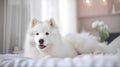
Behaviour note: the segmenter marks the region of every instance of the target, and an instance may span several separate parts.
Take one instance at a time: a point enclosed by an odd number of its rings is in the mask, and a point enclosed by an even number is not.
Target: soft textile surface
[[[120,49],[120,36],[117,37],[117,38],[112,41],[109,45],[112,47],[114,47]]]
[[[12,54],[2,55],[1,53],[0,58],[0,67],[120,67],[120,56],[119,54],[113,55],[89,55],[91,54],[87,55],[81,55],[74,58],[62,58],[64,59],[60,58],[44,58],[40,60],[36,60],[24,57],[21,55],[10,55]]]

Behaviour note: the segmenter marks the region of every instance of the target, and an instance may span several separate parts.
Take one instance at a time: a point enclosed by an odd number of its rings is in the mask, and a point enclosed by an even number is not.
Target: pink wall
[[[101,0],[90,0],[91,2],[91,4],[87,4],[86,1],[87,0],[77,0],[78,2],[78,13],[79,17],[86,17],[91,16],[104,15],[108,14],[110,12],[108,8],[110,8],[104,4],[103,4]],[[109,5],[109,4],[108,3],[108,5]]]
[[[103,16],[93,17],[83,18],[79,18],[79,20],[78,25],[82,27],[79,27],[79,31],[84,30],[88,31],[92,31],[93,32],[92,28],[91,27],[92,22],[96,21],[97,20],[101,20],[105,22],[105,24],[107,24],[109,28],[109,32],[120,32],[120,14],[116,14],[118,15],[113,15]]]
[[[112,10],[111,6],[112,0],[107,0],[109,1],[107,6],[103,5],[100,1],[102,0],[90,0],[93,1],[92,4],[92,6],[86,6],[85,0],[77,0],[77,6],[78,20],[78,28],[79,32],[83,30],[90,31],[90,32],[94,32],[91,27],[92,22],[96,21],[97,20],[101,20],[105,22],[108,26],[109,28],[109,32],[120,32],[120,3],[119,1],[119,8],[117,3],[117,11],[115,12],[119,12],[119,13],[113,14],[112,15]]]

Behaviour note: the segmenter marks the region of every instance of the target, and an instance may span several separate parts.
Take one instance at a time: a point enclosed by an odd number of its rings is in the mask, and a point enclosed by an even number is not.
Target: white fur
[[[83,53],[98,53],[96,54],[101,53],[115,53],[115,49],[113,49],[113,48],[106,45],[102,43],[99,43],[96,38],[96,37],[91,35],[88,33],[72,34],[68,34],[66,37],[62,38],[55,23],[53,19],[45,21],[38,21],[37,19],[33,19],[30,24],[28,29],[25,42],[24,47],[24,54],[26,57],[37,58],[35,59],[40,58],[47,56],[56,57],[73,57],[78,55],[78,53],[82,54]],[[46,47],[42,49],[39,48],[39,41],[40,39],[44,39],[44,44]],[[50,34],[48,35],[44,34],[47,32]],[[36,33],[39,33],[39,35],[36,35]]]
[[[92,34],[85,32],[81,32],[83,33],[77,34],[73,33],[75,34],[70,34],[65,37],[66,41],[70,43],[68,44],[72,44],[74,46],[78,53],[83,54],[91,54],[89,53],[97,54],[101,53],[105,54],[116,53],[116,50],[112,47],[111,47],[104,43],[100,43],[95,36],[91,35]]]

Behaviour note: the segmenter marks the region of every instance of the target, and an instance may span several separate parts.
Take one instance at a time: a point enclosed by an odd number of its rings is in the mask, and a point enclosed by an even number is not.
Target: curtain
[[[40,20],[51,19],[49,18],[54,18],[54,19],[59,27],[60,32],[62,36],[66,35],[66,34],[71,32],[76,33],[77,31],[77,23],[76,6],[76,0],[5,0],[4,3],[4,8],[5,6],[4,12],[5,10],[4,17],[4,35],[3,44],[4,42],[3,47],[3,53],[11,53],[16,46],[21,50],[23,50],[22,47],[24,43],[25,34],[26,32],[27,26],[29,23],[29,22],[32,18],[36,18]]]
[[[64,36],[69,33],[76,33],[77,31],[77,12],[76,14],[77,10],[77,9],[76,5],[77,7],[76,0],[59,0],[59,20],[61,25],[60,26],[60,32],[62,36]]]
[[[3,47],[3,53],[12,53],[12,52],[14,48],[15,47],[19,47],[20,50],[22,50],[22,45],[24,41],[25,34],[27,25],[30,19],[30,0],[4,0],[4,32]]]
[[[34,17],[38,17],[36,18],[44,20],[47,19],[54,18],[54,19],[59,27],[61,35],[64,36],[69,33],[72,32],[76,33],[77,31],[77,12],[76,14],[77,10],[76,5],[76,0],[33,0],[32,3],[33,3],[32,6],[33,4],[32,8],[33,6],[32,12],[33,12],[32,16]]]

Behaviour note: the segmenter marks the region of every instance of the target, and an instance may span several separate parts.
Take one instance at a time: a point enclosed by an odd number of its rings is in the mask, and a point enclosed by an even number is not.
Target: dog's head
[[[57,27],[54,21],[54,19],[52,19],[44,21],[40,21],[34,18],[32,21],[31,25],[30,34],[31,32],[30,36],[32,37],[32,42],[34,42],[34,44],[32,44],[38,48],[38,49],[43,50],[44,50],[52,46],[53,42],[56,37],[57,32],[56,34]]]

